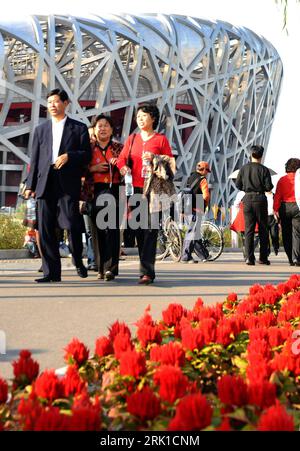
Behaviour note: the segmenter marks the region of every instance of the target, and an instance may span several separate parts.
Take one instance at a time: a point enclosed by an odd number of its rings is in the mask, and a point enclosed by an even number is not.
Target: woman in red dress
[[[132,173],[132,182],[135,194],[142,194],[146,177],[148,177],[152,170],[152,160],[154,155],[164,155],[170,157],[170,166],[174,174],[175,171],[175,163],[169,142],[165,135],[156,132],[155,130],[159,122],[159,112],[156,106],[149,104],[142,104],[137,109],[136,121],[141,133],[131,134],[126,141],[123,149],[117,161],[117,165],[122,175]],[[155,276],[155,260],[158,230],[154,228],[145,227],[141,224],[135,231],[139,253],[140,261],[140,275],[139,284],[146,285],[153,283]]]

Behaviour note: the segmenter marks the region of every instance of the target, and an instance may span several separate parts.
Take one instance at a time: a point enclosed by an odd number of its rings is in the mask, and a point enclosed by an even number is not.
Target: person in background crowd
[[[278,255],[279,249],[279,226],[277,218],[274,214],[274,206],[273,208],[274,200],[274,196],[273,192],[266,192],[267,201],[268,205],[268,229],[269,233],[268,252],[269,256],[271,252],[271,242],[273,247],[273,248],[275,255]]]
[[[92,159],[89,166],[89,170],[92,175],[94,183],[94,201],[93,206],[92,219],[97,229],[97,239],[99,255],[98,269],[99,273],[98,278],[108,281],[113,280],[118,275],[119,265],[120,245],[119,212],[119,189],[121,181],[120,177],[120,173],[116,163],[122,149],[123,145],[112,140],[114,131],[114,125],[111,117],[100,114],[93,119],[92,124],[94,131],[94,136],[91,137],[92,153]],[[97,224],[97,215],[101,208],[96,205],[97,197],[105,194],[109,194],[113,195],[116,203],[116,224],[112,227],[101,227],[101,224]]]
[[[145,182],[149,174],[153,170],[152,161],[154,155],[163,155],[169,157],[169,161],[172,172],[175,173],[175,160],[172,153],[170,145],[166,136],[155,131],[159,122],[159,110],[155,105],[149,104],[144,104],[137,107],[136,121],[141,133],[134,134],[129,136],[119,157],[117,164],[122,175],[128,173],[132,174],[132,182],[134,189],[134,193],[142,194]],[[140,262],[140,278],[138,283],[142,285],[147,285],[153,283],[155,276],[155,261],[158,231],[156,228],[147,228],[139,227],[135,232],[138,247]],[[150,215],[148,204],[148,216]],[[147,170],[144,173],[145,165]]]
[[[300,266],[300,210],[296,200],[297,181],[296,174],[297,171],[300,167],[300,160],[297,158],[291,158],[285,164],[286,175],[280,178],[277,184],[274,199],[274,213],[280,220],[282,232],[283,245],[291,266]]]
[[[256,223],[258,223],[260,247],[260,253],[259,264],[271,265],[268,259],[268,214],[266,192],[272,191],[273,186],[269,169],[261,164],[264,148],[260,145],[253,145],[251,148],[251,162],[247,163],[239,171],[236,181],[237,188],[241,191],[245,191],[245,195],[243,199],[245,224],[245,253],[247,265],[255,265],[254,246],[254,236]]]
[[[206,176],[211,172],[211,170],[208,163],[204,161],[199,161],[196,167],[196,171],[192,173],[188,180],[187,185],[191,188],[192,202],[192,214],[186,219],[187,223],[187,232],[184,239],[183,248],[181,259],[181,263],[197,263],[199,262],[193,259],[192,254],[194,249],[195,237],[196,230],[200,228],[199,220],[198,219],[199,217],[196,213],[196,195],[202,194],[204,203],[204,207],[205,209],[209,207],[210,195],[209,188]],[[204,252],[203,256],[203,260],[205,260],[209,257]]]
[[[58,221],[60,227],[69,231],[70,245],[78,275],[83,278],[87,277],[87,270],[82,262],[82,218],[79,212],[79,201],[81,185],[81,177],[85,167],[89,163],[91,156],[91,151],[88,130],[85,124],[69,118],[65,113],[69,103],[67,92],[59,89],[54,89],[47,96],[47,108],[52,118],[38,126],[35,130],[32,147],[30,169],[26,183],[26,198],[34,194],[38,201],[38,225],[42,255],[44,277],[35,280],[40,283],[61,281],[61,266],[58,241],[55,232]]]

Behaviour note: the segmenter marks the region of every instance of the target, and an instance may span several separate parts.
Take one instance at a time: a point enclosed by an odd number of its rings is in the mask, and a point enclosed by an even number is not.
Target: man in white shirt
[[[87,126],[66,116],[66,109],[69,103],[68,95],[64,90],[54,89],[47,96],[47,107],[52,119],[45,122],[37,127],[34,134],[31,156],[30,171],[26,183],[26,196],[36,196],[38,203],[38,228],[40,236],[43,264],[44,278],[36,279],[37,283],[52,282],[59,282],[61,278],[61,267],[59,251],[59,245],[55,232],[57,224],[63,229],[68,229],[70,246],[77,272],[80,277],[87,278],[87,271],[82,262],[82,218],[79,213],[79,201],[82,175],[91,158],[91,152],[89,136]]]

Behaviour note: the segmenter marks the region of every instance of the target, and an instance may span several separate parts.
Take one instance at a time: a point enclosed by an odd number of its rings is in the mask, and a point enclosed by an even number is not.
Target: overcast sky
[[[10,7],[8,1],[2,4],[1,16],[14,17],[26,14],[43,13],[66,13],[74,15],[82,13],[96,13],[94,14],[127,12],[137,14],[142,12],[190,15],[201,18],[223,20],[239,26],[245,26],[268,39],[278,50],[284,65],[284,78],[277,112],[272,131],[265,164],[277,171],[279,175],[284,175],[284,163],[291,157],[300,157],[299,132],[300,128],[299,117],[300,94],[298,69],[300,34],[299,26],[300,22],[300,4],[296,4],[296,0],[289,0],[289,10],[288,35],[282,29],[282,10],[276,4],[274,0],[153,0],[146,2],[138,0],[111,0],[105,3],[101,0],[84,2],[83,0],[51,0],[46,4],[40,0],[27,0],[21,3],[12,2]]]

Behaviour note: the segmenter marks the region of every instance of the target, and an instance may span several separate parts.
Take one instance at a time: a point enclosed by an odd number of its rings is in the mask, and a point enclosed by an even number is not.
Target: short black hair
[[[250,151],[251,149],[251,156],[256,159],[261,159],[263,155],[264,151],[264,147],[261,145],[252,145]]]
[[[91,123],[91,127],[95,127],[98,122],[98,121],[102,120],[106,120],[110,125],[112,129],[113,130],[112,135],[114,134],[114,130],[115,128],[114,123],[111,117],[103,114],[100,114],[93,117]]]
[[[69,98],[67,92],[58,88],[51,90],[47,95],[47,99],[52,96],[54,95],[58,95],[59,96],[61,101],[63,102],[65,101],[69,101]]]
[[[137,107],[136,114],[136,116],[139,110],[143,111],[144,113],[148,113],[154,120],[153,125],[153,129],[156,129],[158,125],[159,121],[160,115],[159,111],[156,105],[149,103],[143,103]]]
[[[300,167],[300,159],[296,158],[291,158],[286,162],[285,167],[286,173],[296,172]]]

